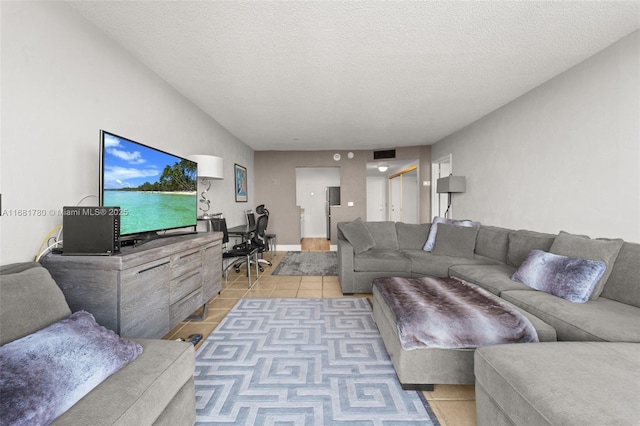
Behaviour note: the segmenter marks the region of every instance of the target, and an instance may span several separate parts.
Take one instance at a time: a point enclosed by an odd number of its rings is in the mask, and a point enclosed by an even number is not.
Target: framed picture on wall
[[[240,165],[236,164],[234,165],[235,187],[235,198],[236,202],[247,202],[247,169]]]

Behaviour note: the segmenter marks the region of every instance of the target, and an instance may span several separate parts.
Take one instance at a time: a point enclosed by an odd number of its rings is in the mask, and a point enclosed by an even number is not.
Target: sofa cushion
[[[367,228],[359,217],[352,222],[348,223],[340,223],[338,226],[345,237],[353,247],[356,254],[361,253],[375,247],[375,241]]]
[[[487,257],[506,263],[507,254],[509,239],[509,234],[512,230],[491,226],[482,225],[479,229],[476,240],[475,253],[485,257]]]
[[[64,319],[34,333],[0,347],[0,423],[5,424],[25,423],[34,424],[48,424],[66,411],[105,379],[137,357],[143,350],[139,344],[122,339],[114,332],[98,325],[91,313],[79,311]]]
[[[4,344],[28,335],[70,316],[71,311],[62,292],[47,270],[34,261],[3,266],[0,278],[0,345]]]
[[[576,304],[544,292],[525,290],[508,290],[501,293],[501,297],[519,307],[535,315],[556,329],[559,340],[612,341],[640,343],[640,308],[607,299],[603,297],[596,300],[590,300],[583,304]]]
[[[587,301],[605,270],[606,266],[604,262],[553,254],[538,250],[533,250],[517,270],[512,277],[513,280],[529,286],[534,289],[546,292],[562,298],[574,303],[583,303]]]
[[[603,297],[635,306],[640,308],[640,244],[625,242],[622,246],[614,264],[613,268],[601,295]]]
[[[411,261],[398,250],[382,250],[375,248],[354,256],[354,270],[358,272],[372,271],[389,272],[402,271],[407,272],[411,271]]]
[[[455,265],[450,267],[449,272],[449,276],[461,278],[466,281],[474,283],[499,296],[503,290],[527,290],[534,291],[531,288],[521,283],[513,281],[511,277],[516,270],[516,268],[512,266],[504,264],[497,264],[493,265]]]
[[[403,255],[410,259],[411,263],[411,270],[412,276],[416,277],[428,275],[428,276],[445,277],[449,276],[449,268],[455,265],[476,265],[499,264],[494,260],[480,256],[475,255],[473,259],[454,256],[438,255],[420,250],[401,250]]]
[[[399,249],[420,249],[425,245],[429,232],[431,224],[410,224],[402,222],[396,222],[396,229]]]
[[[468,227],[480,227],[480,223],[469,220],[456,220],[435,216],[432,222],[427,240],[423,248],[424,251],[431,252],[435,244],[436,237],[438,228],[438,224],[443,223],[451,225],[461,226]]]
[[[518,425],[630,425],[638,423],[638,384],[640,380],[640,359],[637,345],[626,343],[562,342],[558,343],[540,343],[524,345],[503,345],[481,348],[475,351],[476,401],[478,424],[495,425],[501,424]],[[593,398],[601,394],[607,397]]]
[[[372,236],[375,243],[375,248],[380,249],[385,249],[396,250],[399,248],[395,222],[389,221],[384,221],[380,222],[365,222],[365,225]]]
[[[606,265],[606,270],[598,282],[590,297],[592,300],[596,300],[602,292],[610,274],[617,256],[623,243],[622,239],[610,240],[600,239],[594,240],[587,237],[575,235],[561,231],[550,248],[550,252],[553,253],[568,256],[577,257],[604,262]]]
[[[58,423],[68,425],[94,425],[99,418],[99,424],[125,426],[133,425],[154,424],[169,404],[173,403],[173,398],[181,392],[185,386],[192,386],[195,367],[195,352],[192,343],[163,340],[136,340],[144,349],[143,353],[135,360],[104,381],[78,403],[60,417],[54,425]],[[182,414],[184,418],[180,424],[194,424],[190,417],[195,417],[195,405],[190,410]]]
[[[431,253],[440,255],[454,256],[473,259],[474,255],[474,250],[476,243],[476,239],[478,232],[478,228],[470,227],[457,226],[441,223],[437,234],[435,243]]]
[[[509,232],[509,239],[507,255],[507,264],[517,267],[523,262],[531,251],[536,249],[546,251],[548,252],[555,239],[556,235],[525,230],[518,230]]]

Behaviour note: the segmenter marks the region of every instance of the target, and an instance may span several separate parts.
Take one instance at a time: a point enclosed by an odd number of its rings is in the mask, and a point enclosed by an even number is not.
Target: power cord
[[[38,262],[42,255],[43,255],[55,246],[56,246],[62,242],[59,238],[62,231],[63,225],[58,225],[46,236],[39,248],[39,254],[35,257],[35,261]],[[58,233],[54,240],[54,243],[50,244],[43,251],[42,248],[46,245],[44,244],[49,244],[49,240],[53,237],[52,236],[57,230]]]
[[[63,230],[63,225],[58,225],[47,235],[41,244],[39,248],[39,254],[34,258],[37,263],[41,257],[49,251],[55,248],[64,241],[59,238]],[[95,195],[91,194],[83,197],[75,204],[78,206],[85,200],[92,197],[99,198]],[[51,236],[58,230],[58,233],[56,237]],[[52,238],[54,239],[54,243],[49,243]],[[45,249],[41,249],[46,245],[47,245]]]
[[[63,240],[58,240],[44,249],[36,258],[36,262],[39,261],[40,258],[49,251],[54,251],[56,246],[63,243]]]
[[[86,199],[94,197],[95,198],[99,199],[100,198],[96,195],[91,194],[86,196],[85,196],[82,198],[76,204],[76,206],[78,206]]]

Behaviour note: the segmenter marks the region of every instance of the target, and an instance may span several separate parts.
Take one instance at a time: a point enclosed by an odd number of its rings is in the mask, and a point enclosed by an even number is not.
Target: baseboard
[[[276,251],[301,251],[301,246],[300,244],[296,245],[290,245],[278,244],[276,248]]]

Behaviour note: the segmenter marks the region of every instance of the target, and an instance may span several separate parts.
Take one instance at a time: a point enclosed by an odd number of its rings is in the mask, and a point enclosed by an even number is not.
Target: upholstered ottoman
[[[471,384],[475,383],[474,370],[474,356],[475,348],[416,347],[411,349],[404,349],[398,327],[398,320],[394,311],[381,292],[381,285],[388,284],[401,288],[409,283],[422,283],[431,281],[444,288],[455,279],[447,278],[429,278],[416,279],[400,278],[379,278],[373,281],[373,316],[382,338],[393,364],[400,382],[405,389],[433,390],[433,384]],[[553,328],[536,317],[525,312],[495,296],[491,295],[503,303],[523,314],[528,319],[535,330],[538,341],[556,341],[556,332]],[[424,299],[420,303],[429,304],[430,300]]]
[[[508,425],[580,425],[638,425],[640,421],[640,343],[600,342],[558,342],[520,345],[502,345],[480,348],[475,352],[476,398],[477,425],[497,426]]]

